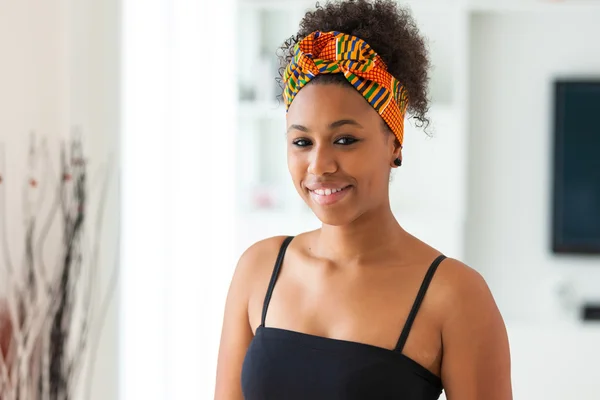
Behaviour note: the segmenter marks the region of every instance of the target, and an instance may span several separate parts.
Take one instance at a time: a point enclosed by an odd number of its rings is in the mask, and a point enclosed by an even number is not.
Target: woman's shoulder
[[[285,240],[292,236],[283,235],[279,235],[266,238],[258,241],[249,246],[242,254],[239,259],[235,274],[243,276],[245,280],[257,280],[264,281],[265,276],[271,274],[275,265],[279,253]],[[293,240],[286,251],[286,254],[294,251],[294,244],[300,240],[305,234],[293,236]]]
[[[252,295],[267,282],[268,283],[278,253],[282,244],[287,236],[274,236],[257,241],[249,246],[240,256],[232,276],[230,286],[230,296],[235,297],[242,303],[247,304]]]
[[[439,266],[431,283],[431,296],[443,320],[443,326],[452,330],[458,325],[465,327],[469,325],[473,327],[490,320],[490,318],[495,319],[500,323],[501,317],[498,308],[491,291],[483,275],[474,268],[458,260],[451,258],[446,258]]]
[[[500,398],[510,399],[510,351],[506,326],[490,289],[483,276],[475,269],[457,260],[447,259],[440,265],[436,289],[433,293],[437,306],[441,312],[441,335],[443,352],[442,373],[446,392],[460,398],[462,393],[471,393],[475,395],[471,388],[478,387],[477,398],[488,397],[492,392]]]
[[[442,251],[431,246],[415,237],[410,247],[414,249],[414,258],[410,258],[414,264],[422,266],[421,273],[425,274],[426,266],[432,266],[434,261],[441,256],[443,257],[442,261],[438,264],[427,292],[428,297],[435,302],[436,308],[441,309],[454,306],[453,302],[473,301],[490,294],[489,288],[482,274],[473,267],[461,261],[450,256],[446,257]]]
[[[265,238],[254,243],[247,248],[242,254],[240,258],[240,262],[244,263],[260,261],[266,258],[271,258],[277,255],[284,241],[289,236],[282,235]]]
[[[246,280],[257,275],[263,275],[267,270],[271,271],[275,263],[278,254],[284,241],[288,236],[281,235],[266,238],[256,242],[251,245],[243,252],[238,261],[235,274],[238,275],[243,275]]]
[[[446,300],[474,300],[478,298],[489,294],[489,288],[482,274],[472,267],[456,259],[448,257],[444,259],[436,271],[435,278],[432,283],[432,287],[435,281],[436,292]]]
[[[272,270],[278,255],[286,238],[293,238],[289,245],[288,250],[286,250],[286,254],[292,252],[303,246],[298,243],[304,242],[313,232],[306,232],[293,236],[285,235],[273,236],[257,241],[247,248],[242,254],[239,260],[239,267],[246,269],[252,269],[261,268],[267,265],[267,269]]]

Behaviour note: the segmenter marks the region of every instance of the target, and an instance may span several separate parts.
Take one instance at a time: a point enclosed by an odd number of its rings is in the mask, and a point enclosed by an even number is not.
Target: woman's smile
[[[349,185],[344,187],[338,188],[323,188],[312,190],[309,189],[309,193],[312,200],[316,203],[320,205],[332,205],[340,201],[348,195],[353,188],[353,186]]]

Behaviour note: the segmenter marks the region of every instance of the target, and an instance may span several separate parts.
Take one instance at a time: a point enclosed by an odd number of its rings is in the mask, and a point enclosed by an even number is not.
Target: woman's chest
[[[295,273],[288,268],[287,274],[282,273],[276,283],[267,310],[265,326],[306,333],[317,336],[368,344],[387,349],[394,349],[396,345],[415,300],[422,278],[418,271],[402,273],[395,271],[384,271],[368,274],[323,274],[308,270],[303,273]],[[410,337],[403,352],[435,373],[439,373],[441,347],[440,330],[435,311],[428,302],[424,301],[411,329]],[[264,293],[252,297],[249,305],[250,321],[254,332],[260,324]]]

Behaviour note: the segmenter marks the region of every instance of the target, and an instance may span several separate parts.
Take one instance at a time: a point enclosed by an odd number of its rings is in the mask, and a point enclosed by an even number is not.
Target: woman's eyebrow
[[[296,130],[301,131],[307,133],[310,131],[308,128],[302,125],[294,124],[293,124],[288,127],[287,132],[288,133],[293,130]]]
[[[329,129],[335,129],[345,125],[351,125],[356,126],[362,128],[362,125],[356,121],[352,119],[342,119],[333,122],[329,125]],[[288,127],[287,131],[288,133],[292,130],[296,130],[307,133],[311,130],[305,126],[297,124],[293,124]]]
[[[343,119],[334,122],[329,125],[329,128],[332,129],[338,128],[345,125],[351,125],[356,126],[362,128],[362,125],[361,125],[356,121],[352,119]]]

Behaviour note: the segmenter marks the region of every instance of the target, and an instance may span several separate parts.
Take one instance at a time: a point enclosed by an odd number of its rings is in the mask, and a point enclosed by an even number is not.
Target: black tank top
[[[430,265],[394,350],[356,342],[334,339],[265,326],[265,318],[272,293],[288,245],[293,237],[286,237],[279,252],[263,305],[261,324],[249,346],[244,360],[241,377],[243,393],[246,400],[342,400],[375,400],[386,399],[409,400],[437,400],[442,392],[441,379],[424,367],[402,353],[412,325],[435,271],[445,256],[441,255]]]

